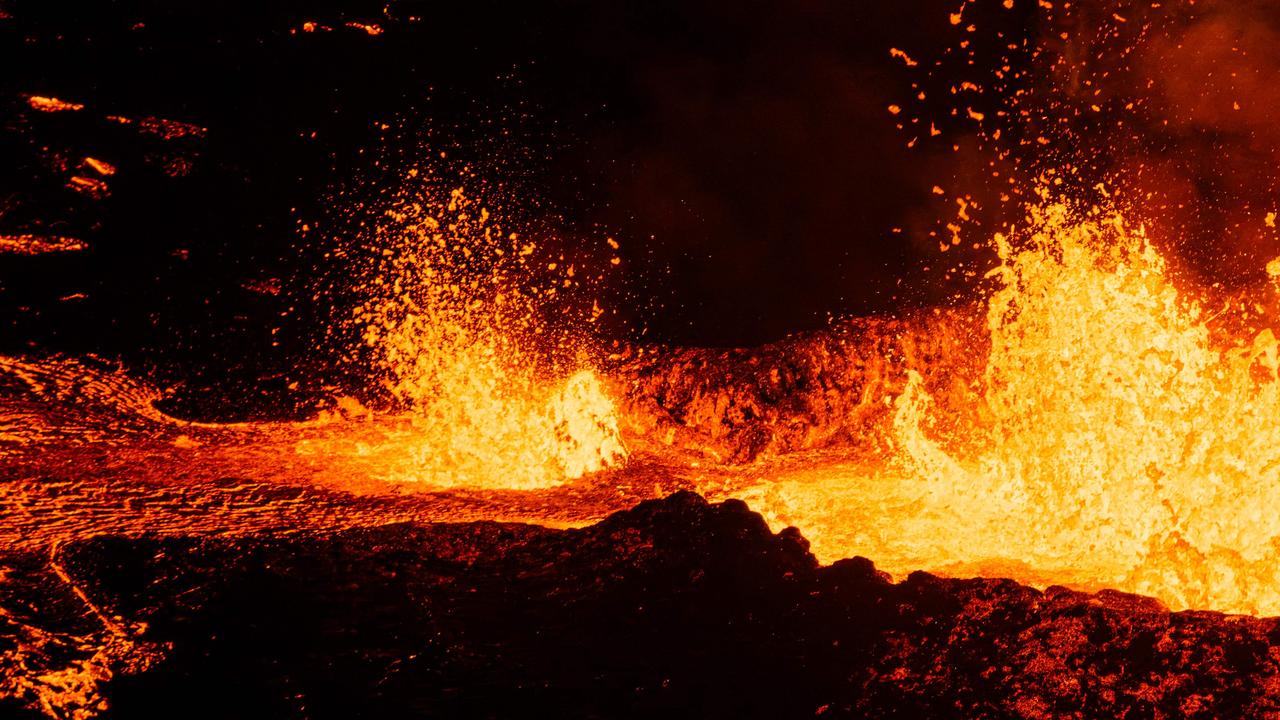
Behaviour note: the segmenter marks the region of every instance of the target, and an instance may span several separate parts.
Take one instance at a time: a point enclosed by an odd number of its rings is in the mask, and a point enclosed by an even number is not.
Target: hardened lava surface
[[[19,551],[5,557],[5,648],[43,681],[76,666],[113,665],[86,702],[110,717],[375,717],[653,717],[1271,717],[1280,711],[1280,625],[1277,621],[1205,612],[1170,613],[1153,600],[1112,592],[1085,594],[1054,586],[1042,592],[1005,580],[949,580],[918,572],[895,584],[861,557],[820,567],[798,531],[773,532],[740,501],[712,504],[686,491],[626,510],[586,528],[559,530],[505,523],[404,524],[282,536],[155,538],[102,537],[66,543],[49,558]],[[39,717],[41,709],[17,696],[4,701],[6,716]],[[96,634],[111,642],[82,648],[65,639]],[[44,649],[23,645],[35,637],[47,639]]]

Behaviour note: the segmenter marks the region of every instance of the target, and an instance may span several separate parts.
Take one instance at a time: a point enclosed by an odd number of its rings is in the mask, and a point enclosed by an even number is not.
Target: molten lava
[[[178,510],[138,514],[133,499],[100,517],[114,501],[85,497],[95,517],[78,517],[75,507],[55,511],[60,520],[15,528],[26,544],[111,529],[238,532],[295,523],[329,527],[404,519],[517,518],[563,526],[587,523],[642,498],[681,488],[747,500],[776,526],[797,525],[824,561],[862,554],[895,575],[915,570],[1008,577],[1032,584],[1121,589],[1156,596],[1173,607],[1280,614],[1280,579],[1269,560],[1280,535],[1280,349],[1270,329],[1237,330],[1260,318],[1256,303],[1229,305],[1216,314],[1175,286],[1165,262],[1142,231],[1108,208],[1079,212],[1050,201],[1031,210],[1024,228],[992,240],[999,259],[982,333],[971,323],[890,323],[829,347],[821,337],[798,339],[765,364],[747,355],[689,364],[677,350],[650,350],[642,364],[614,363],[602,377],[584,348],[574,366],[563,370],[536,351],[538,293],[513,281],[533,252],[526,241],[501,229],[480,205],[455,192],[436,205],[423,201],[393,211],[363,282],[366,300],[353,314],[390,401],[377,412],[352,399],[308,422],[216,425],[181,422],[150,407],[160,393],[119,373],[69,361],[6,360],[5,417],[0,444],[11,467],[35,477],[103,463],[110,478],[201,486],[227,476],[324,487],[376,497],[418,489],[432,498],[420,506],[299,513],[292,503],[195,518]],[[78,494],[13,484],[13,503],[75,505]],[[743,387],[716,390],[727,363],[750,369]],[[815,363],[817,377],[785,379],[802,356]],[[951,352],[920,351],[931,343]]]
[[[1146,228],[1132,219],[1204,206],[1198,189],[1220,182],[1218,156],[1234,136],[1241,188],[1272,169],[1256,138],[1273,124],[1269,104],[1203,97],[1202,74],[1266,99],[1266,72],[1236,74],[1234,55],[1275,46],[1269,32],[1250,39],[1218,2],[1207,24],[1150,44],[1159,33],[1132,8],[1078,25],[1070,3],[1041,2],[1042,22],[976,39],[977,4],[965,2],[947,19],[962,39],[939,60],[916,48],[887,53],[923,76],[886,108],[913,148],[981,156],[952,182],[975,184],[961,196],[934,184],[931,194],[952,213],[921,241],[953,262],[941,279],[990,283],[972,306],[852,320],[761,348],[730,350],[610,345],[592,330],[605,312],[592,284],[622,262],[618,243],[561,242],[510,209],[530,205],[508,186],[457,167],[425,139],[406,172],[381,159],[359,190],[341,191],[323,233],[298,222],[324,280],[300,298],[286,273],[236,278],[242,289],[333,315],[301,331],[322,361],[307,382],[327,393],[308,420],[217,423],[178,418],[162,410],[169,391],[99,358],[42,354],[0,356],[0,597],[0,623],[18,640],[0,648],[0,696],[52,717],[93,717],[107,707],[102,687],[117,671],[140,672],[170,650],[78,585],[62,550],[90,538],[169,540],[314,538],[395,523],[523,522],[558,528],[586,526],[644,500],[691,489],[712,500],[743,499],[776,530],[796,526],[829,572],[824,583],[798,535],[771,536],[740,505],[713,511],[688,495],[671,502],[670,518],[690,518],[769,554],[785,549],[785,594],[827,586],[842,618],[876,616],[880,634],[826,635],[827,624],[790,608],[782,615],[823,631],[811,667],[833,667],[831,652],[900,654],[904,617],[935,618],[935,579],[906,581],[894,592],[870,563],[834,561],[862,555],[898,578],[916,570],[1149,595],[1171,607],[1280,616],[1280,347],[1270,317],[1280,298],[1192,293],[1158,250],[1171,228]],[[926,691],[954,659],[939,648],[995,637],[1023,659],[1006,667],[975,649],[982,681],[1018,666],[1050,686],[1082,667],[1080,648],[1122,658],[1144,703],[1184,683],[1186,658],[1170,661],[1160,690],[1143,663],[1199,643],[1167,619],[1124,626],[1132,641],[1109,645],[1076,619],[1104,602],[994,583],[950,584],[967,621],[909,620],[929,642],[910,649]],[[78,207],[129,207],[133,169],[150,165],[172,178],[198,177],[199,147],[218,129],[147,115],[104,115],[53,96],[23,95],[21,124],[90,122],[186,149],[117,165],[61,143],[28,142]],[[16,223],[0,237],[0,254],[40,267],[60,255],[97,256],[99,222]],[[617,524],[591,535],[598,564],[581,574],[596,593],[600,576],[651,566],[653,545],[631,525]],[[544,529],[458,528],[471,538],[412,568],[458,586],[490,535],[517,546]],[[572,554],[548,534],[542,552],[500,567],[504,595]],[[1274,627],[1253,620],[1248,640],[1204,642],[1205,653],[1276,660]],[[378,22],[302,22],[302,33],[351,32],[377,45],[400,34],[395,11]],[[36,624],[48,579],[64,586],[74,622],[55,631]],[[734,545],[713,536],[716,553],[673,565],[696,586]],[[972,228],[1004,225],[1030,199],[1023,222],[983,244],[967,237]],[[1170,157],[1193,141],[1214,159],[1174,169]],[[1111,596],[1131,617],[1163,616],[1153,602]],[[1278,218],[1270,211],[1241,245],[1261,248]],[[914,685],[889,664],[866,675],[886,685]],[[991,620],[1000,598],[1016,597],[1018,622]],[[1165,63],[1163,45],[1197,50],[1185,67]],[[1158,80],[1168,85],[1155,100],[1193,110],[1186,118],[1143,98]],[[717,617],[727,592],[677,590],[677,596],[711,600]],[[1057,633],[1026,644],[1038,612]],[[1187,196],[1151,190],[1186,175]],[[1060,709],[1027,695],[1028,717]],[[873,603],[844,605],[854,581]],[[389,533],[414,543],[455,533]],[[1006,679],[998,691],[1016,699],[1024,679]],[[1280,257],[1265,267],[1278,294]],[[1092,668],[1105,699],[1113,679]],[[1260,674],[1255,684],[1272,694],[1279,685]],[[1096,206],[1080,200],[1103,188]]]
[[[947,572],[1007,576],[1034,583],[1116,588],[1159,597],[1174,608],[1207,608],[1257,614],[1280,614],[1280,579],[1271,560],[1280,542],[1280,390],[1276,339],[1270,329],[1256,330],[1241,340],[1222,340],[1202,305],[1175,288],[1165,263],[1140,227],[1131,227],[1119,212],[1095,208],[1082,214],[1053,203],[1033,208],[1023,231],[993,239],[1001,264],[992,274],[998,283],[987,310],[989,345],[971,395],[933,397],[918,367],[909,369],[907,387],[893,402],[894,458],[867,474],[877,480],[852,480],[858,470],[808,469],[805,478],[764,496],[788,522],[799,526],[828,560],[856,553],[869,555],[893,573],[924,567]],[[878,497],[880,517],[844,504],[856,492]],[[1253,306],[1235,309],[1246,319]]]
[[[495,487],[530,489],[548,487],[608,467],[624,457],[613,406],[593,371],[582,366],[561,374],[537,348],[546,322],[540,310],[557,287],[541,287],[528,280],[528,266],[536,245],[503,228],[481,203],[456,189],[439,199],[428,193],[396,197],[372,238],[379,251],[362,279],[368,298],[353,314],[387,392],[411,413],[415,438],[396,443],[399,459],[387,477],[446,486]]]

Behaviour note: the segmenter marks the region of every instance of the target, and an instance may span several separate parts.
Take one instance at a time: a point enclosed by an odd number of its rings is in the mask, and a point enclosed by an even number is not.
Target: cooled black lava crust
[[[164,656],[147,671],[118,674],[103,686],[111,718],[660,717],[900,717],[905,718],[1176,717],[1263,717],[1280,709],[1280,629],[1276,621],[1201,612],[1168,613],[1154,600],[1109,592],[1090,595],[1053,587],[1045,593],[1004,580],[946,580],[919,572],[894,585],[861,557],[820,568],[797,531],[770,532],[761,518],[737,501],[711,505],[693,493],[647,502],[583,530],[559,530],[493,523],[404,525],[282,538],[196,539],[96,539],[62,547],[60,567],[102,612],[149,625],[141,638]],[[29,608],[22,621],[54,631],[85,623],[84,605],[67,596],[69,585],[42,565],[46,557],[10,557],[3,606]],[[22,717],[28,710],[0,704],[0,715]]]

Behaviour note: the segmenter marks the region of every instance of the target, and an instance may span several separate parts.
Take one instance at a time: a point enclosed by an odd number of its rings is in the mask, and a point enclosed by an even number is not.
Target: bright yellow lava
[[[451,491],[423,506],[433,520],[466,507],[467,517],[517,517],[540,522],[583,523],[675,487],[695,488],[712,499],[741,498],[778,528],[795,524],[823,562],[861,554],[897,576],[920,569],[958,576],[1009,577],[1029,584],[1119,589],[1157,597],[1172,607],[1280,616],[1280,377],[1280,349],[1271,329],[1238,329],[1265,315],[1254,301],[1210,313],[1177,287],[1143,231],[1108,209],[1077,212],[1057,203],[1033,209],[1023,230],[993,240],[999,259],[985,330],[961,359],[921,354],[916,367],[888,349],[881,364],[850,366],[862,374],[866,437],[740,465],[725,465],[638,420],[637,386],[621,366],[605,380],[585,361],[551,363],[536,353],[538,286],[518,283],[528,242],[497,229],[482,208],[456,193],[438,204],[411,207],[389,224],[377,272],[360,275],[368,300],[355,314],[391,403],[376,413],[349,399],[336,412],[304,423],[186,424],[153,410],[154,390],[70,361],[0,361],[0,371],[11,377],[0,423],[0,449],[11,462],[31,463],[33,478],[55,467],[86,468],[91,451],[109,457],[111,473],[150,478],[238,477],[323,482],[360,492],[386,492],[387,486]],[[895,330],[962,342],[963,329],[927,323]],[[621,426],[641,462],[616,472],[628,455]],[[458,264],[490,251],[502,262]],[[113,522],[135,512],[123,506],[109,513]],[[710,390],[716,408],[733,399]],[[82,527],[72,512],[66,532]]]
[[[534,244],[503,229],[480,202],[455,189],[443,197],[422,194],[400,197],[376,226],[374,240],[381,253],[374,270],[360,280],[369,299],[354,312],[365,341],[375,354],[376,370],[392,397],[406,408],[410,429],[363,451],[388,458],[383,480],[420,481],[442,487],[544,489],[615,464],[625,457],[613,403],[592,369],[581,365],[566,372],[551,366],[536,346],[544,341],[542,308],[557,287],[540,287],[527,277]]]
[[[1027,231],[994,240],[1001,264],[993,273],[999,285],[987,308],[990,349],[971,408],[930,396],[920,375],[911,370],[906,390],[895,401],[892,423],[897,458],[886,467],[867,469],[829,465],[804,469],[756,492],[762,508],[778,522],[798,525],[826,560],[863,553],[894,573],[923,568],[1013,577],[1028,582],[1107,587],[1156,596],[1174,608],[1204,608],[1264,615],[1280,614],[1280,408],[1276,337],[1266,328],[1238,342],[1216,340],[1201,305],[1180,293],[1142,229],[1129,226],[1119,213],[1097,209],[1077,214],[1059,203],[1032,210]]]

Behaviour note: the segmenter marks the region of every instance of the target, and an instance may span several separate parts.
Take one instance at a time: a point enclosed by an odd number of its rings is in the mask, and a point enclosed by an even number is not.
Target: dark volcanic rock
[[[624,350],[615,361],[624,418],[640,436],[664,437],[669,444],[702,453],[719,461],[744,462],[764,453],[778,454],[830,446],[875,442],[889,408],[883,401],[902,392],[910,368],[922,374],[933,397],[944,402],[954,397],[969,398],[969,387],[982,362],[975,362],[975,349],[986,346],[981,312],[974,307],[922,313],[906,318],[853,318],[821,331],[797,334],[772,344],[750,349],[649,348]]]
[[[426,526],[400,525],[317,537],[86,541],[63,550],[65,570],[100,609],[148,625],[143,639],[167,650],[165,659],[146,672],[118,676],[104,686],[112,717],[657,717],[1129,717],[1266,717],[1278,714],[1280,635],[1276,621],[1205,613],[1169,613],[1153,600],[1107,592],[1091,596],[1055,587],[1044,593],[1002,580],[944,580],[920,572],[895,585],[863,558],[819,568],[796,531],[771,534],[761,519],[737,501],[712,506],[694,494],[683,493],[618,514],[590,528],[563,531],[490,523]]]

